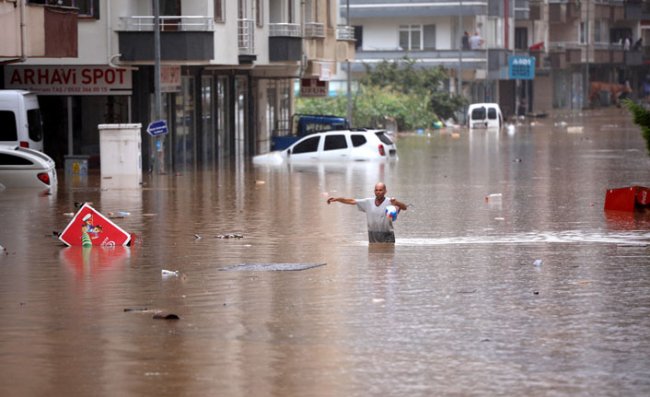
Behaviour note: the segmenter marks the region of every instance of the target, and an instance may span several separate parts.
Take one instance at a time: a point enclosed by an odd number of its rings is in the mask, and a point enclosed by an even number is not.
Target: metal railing
[[[269,23],[269,37],[302,37],[300,24],[288,23]]]
[[[214,31],[214,26],[213,18],[206,16],[159,16],[159,22],[161,31]],[[120,29],[123,31],[153,31],[154,27],[154,16],[128,16],[126,17],[120,17]]]
[[[238,39],[239,55],[253,55],[255,50],[254,47],[254,36],[255,20],[251,19],[238,19]]]
[[[309,38],[325,38],[325,28],[323,23],[313,22],[306,22],[304,28],[305,30],[304,37]]]
[[[355,40],[354,31],[354,27],[345,25],[339,25],[337,26],[336,35],[336,39],[339,40]]]

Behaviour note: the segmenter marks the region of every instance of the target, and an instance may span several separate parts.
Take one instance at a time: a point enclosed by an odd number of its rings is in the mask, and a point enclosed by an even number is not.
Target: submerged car
[[[479,128],[488,129],[500,129],[504,124],[502,112],[499,105],[495,103],[476,103],[469,106],[467,117],[470,129],[475,129]]]
[[[357,161],[389,160],[398,158],[395,143],[389,138],[384,130],[365,130],[343,130],[329,131],[307,136],[301,139],[286,149],[253,157],[253,162],[257,164],[278,164],[284,162],[309,162],[320,161],[324,162]]]
[[[0,185],[3,185],[6,189],[15,188],[24,188],[28,187],[37,188],[56,188],[57,184],[57,177],[55,163],[48,155],[38,151],[18,146],[8,146],[0,145]]]

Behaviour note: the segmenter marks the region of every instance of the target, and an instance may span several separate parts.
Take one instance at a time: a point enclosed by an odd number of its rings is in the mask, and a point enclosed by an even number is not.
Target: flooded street
[[[605,189],[635,185],[650,186],[650,161],[642,137],[624,109],[606,109],[571,117],[556,116],[517,126],[515,131],[446,131],[398,138],[398,162],[267,167],[242,164],[178,175],[146,176],[143,189],[108,188],[97,174],[81,180],[60,174],[57,194],[43,197],[31,192],[0,191],[0,244],[8,250],[0,259],[0,395],[7,396],[207,396],[268,396],[611,395],[644,396],[650,392],[650,214],[604,213]],[[51,234],[66,227],[76,202],[89,202],[102,213],[128,211],[128,216],[113,220],[122,228],[139,236],[134,247],[66,247]],[[376,181],[386,182],[388,194],[411,206],[395,222],[396,245],[368,245],[365,215],[352,206],[325,203],[328,196],[371,197]],[[263,264],[297,264],[326,264],[300,271],[265,271]],[[157,310],[179,315],[180,320],[152,319]],[[179,276],[161,277],[161,269],[179,271]]]

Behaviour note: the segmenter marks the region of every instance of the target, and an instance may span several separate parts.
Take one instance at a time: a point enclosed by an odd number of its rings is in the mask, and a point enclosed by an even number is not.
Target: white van
[[[495,103],[477,103],[469,106],[467,117],[470,129],[485,128],[493,128],[500,129],[503,125],[503,116],[499,105]]]
[[[41,114],[36,94],[22,90],[0,90],[0,145],[6,145],[19,146],[39,151],[43,151],[43,132]]]

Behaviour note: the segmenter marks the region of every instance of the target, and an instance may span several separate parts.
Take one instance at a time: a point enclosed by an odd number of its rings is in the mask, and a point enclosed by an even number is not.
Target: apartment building
[[[155,158],[162,157],[167,172],[190,170],[217,165],[223,159],[246,156],[267,151],[272,134],[283,134],[290,128],[294,81],[299,78],[327,79],[336,69],[336,61],[353,57],[353,42],[343,34],[350,29],[337,23],[338,0],[159,0],[161,118],[167,121],[169,132],[160,144],[146,133],[146,126],[155,119],[155,11],[151,0],[0,0],[2,19],[12,19],[14,25],[3,24],[8,37],[15,38],[11,48],[0,54],[2,88],[25,88],[40,94],[46,136],[45,148],[61,165],[66,154],[89,154],[92,166],[99,153],[99,135],[96,125],[107,123],[143,123],[143,169],[151,169]],[[69,15],[68,28],[55,37],[47,18],[51,15]],[[42,41],[47,51],[34,52],[35,44]],[[25,33],[20,28],[23,24],[29,27]]]
[[[650,3],[641,0],[530,0],[529,17],[516,19],[515,42],[515,51],[529,51],[536,60],[536,70],[527,104],[529,108],[544,111],[552,109],[579,109],[612,105],[612,99],[606,91],[598,92],[593,90],[594,83],[630,85],[632,91],[629,95],[635,98],[643,97],[642,86],[647,77],[650,58],[645,54],[650,38]]]
[[[351,72],[355,79],[365,72],[365,64],[370,66],[384,60],[399,61],[405,57],[413,59],[422,67],[443,67],[449,71],[450,78],[446,88],[451,92],[462,90],[462,95],[475,102],[504,100],[514,106],[515,84],[507,81],[508,58],[514,48],[515,0],[477,0],[473,1],[419,0],[349,0],[349,4],[342,4],[341,16],[349,16],[349,24],[355,28],[356,48],[355,60],[351,66]],[[519,1],[527,7],[528,1]]]

